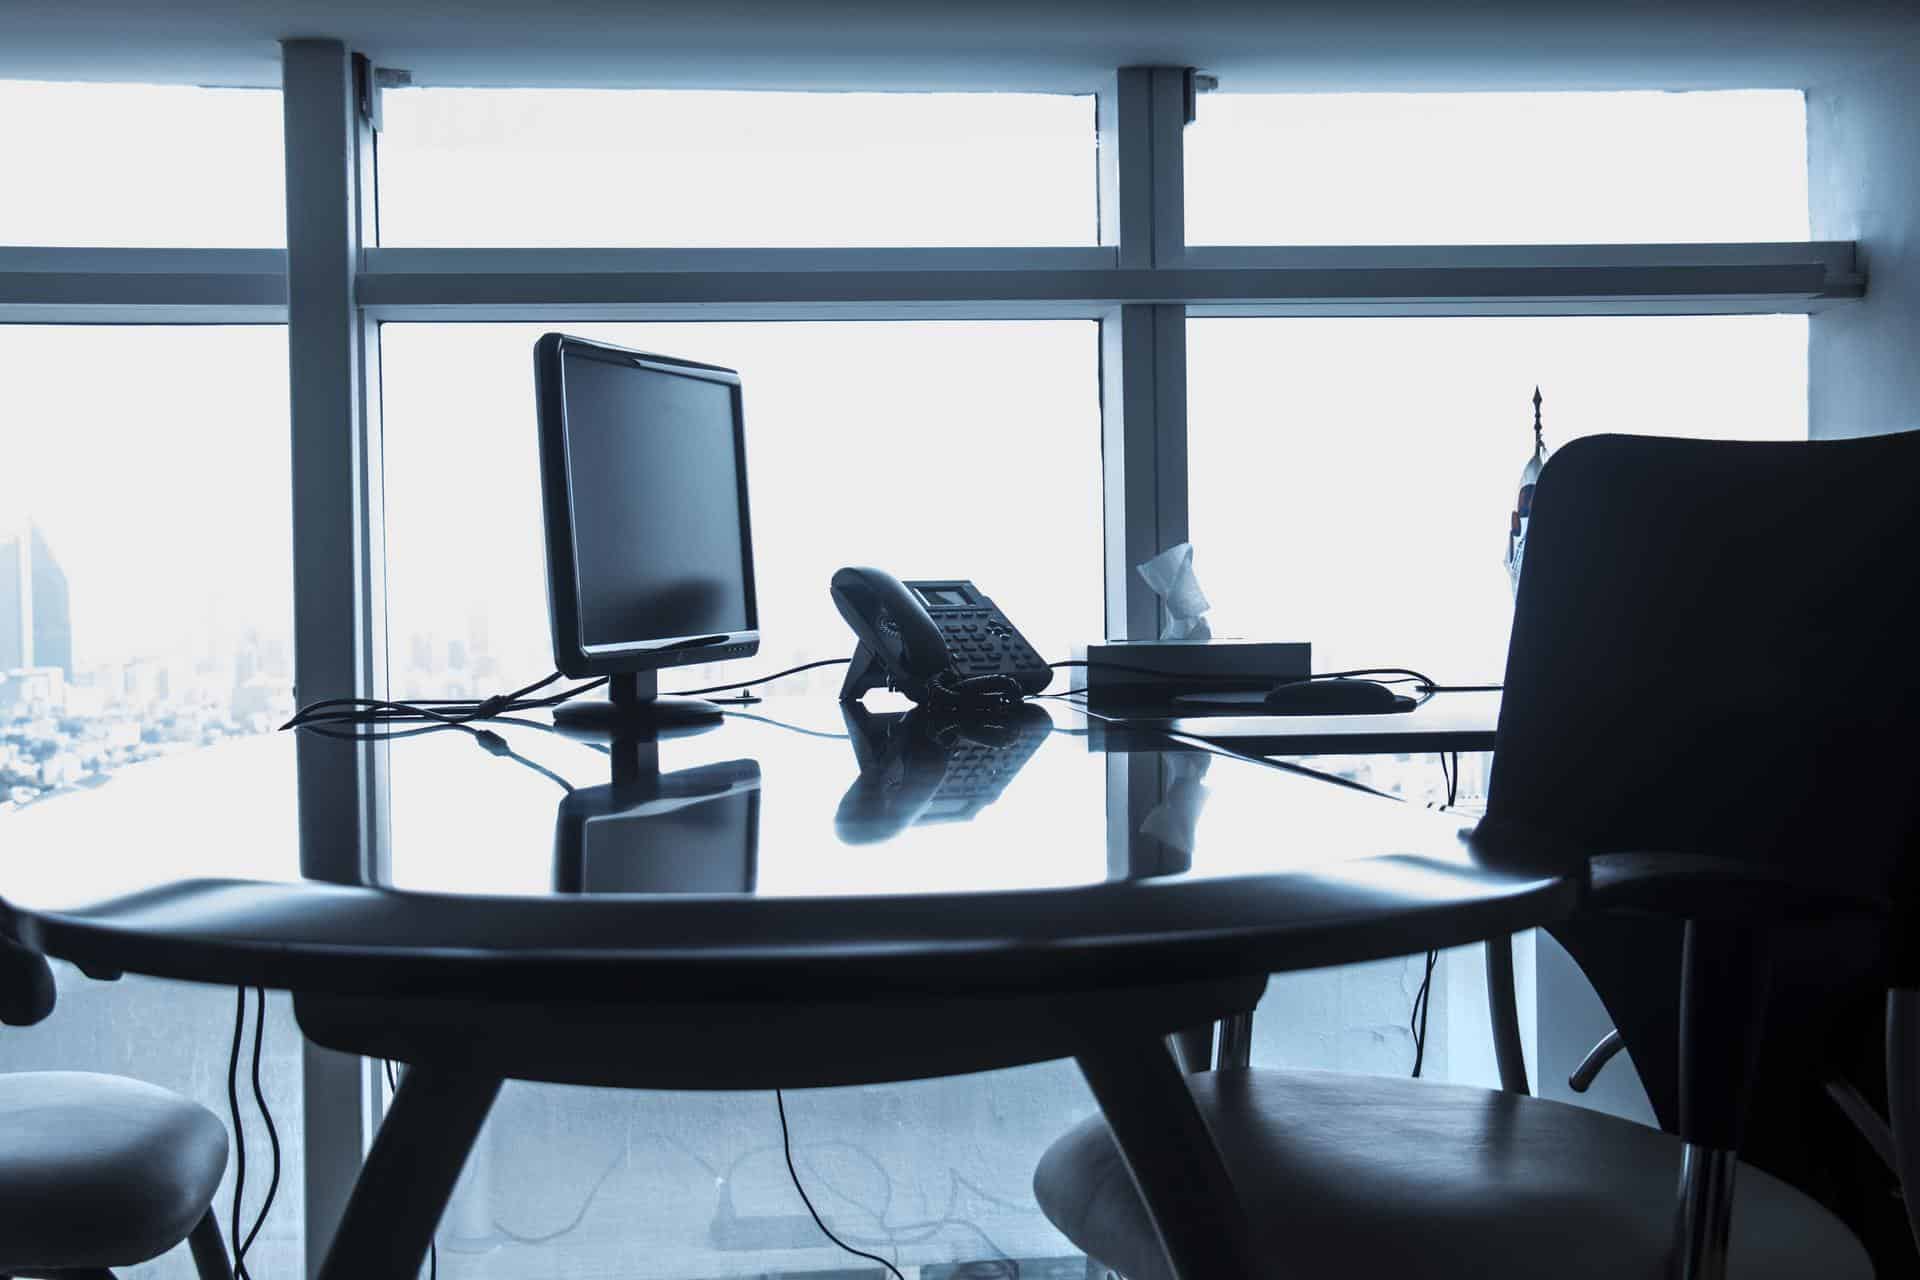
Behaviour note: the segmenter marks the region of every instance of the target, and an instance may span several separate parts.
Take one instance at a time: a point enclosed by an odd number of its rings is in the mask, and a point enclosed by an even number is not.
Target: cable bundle
[[[448,727],[460,727],[521,712],[547,710],[605,686],[610,677],[594,679],[555,694],[531,696],[565,678],[559,671],[514,691],[480,700],[440,699],[392,700],[348,697],[320,700],[300,708],[280,729],[313,729],[322,731],[343,726],[383,728],[397,724],[415,726],[397,732],[401,734]],[[846,664],[850,659],[840,658],[810,662],[762,677],[673,693],[669,696],[685,697],[737,690],[743,691],[741,702],[757,701],[749,687],[821,667]],[[372,737],[395,736],[399,734],[351,735]]]

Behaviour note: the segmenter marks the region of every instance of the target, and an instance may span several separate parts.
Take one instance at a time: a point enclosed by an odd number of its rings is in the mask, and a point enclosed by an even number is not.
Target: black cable
[[[1412,1073],[1413,1078],[1420,1078],[1423,1069],[1431,999],[1431,984],[1438,957],[1437,951],[1428,951],[1425,956],[1425,967],[1422,983],[1415,996],[1408,1026],[1414,1038],[1415,1058]],[[1457,799],[1459,780],[1459,752],[1437,752],[1444,782],[1446,799],[1440,807],[1444,810],[1452,809]]]
[[[575,791],[575,787],[557,772],[514,751],[504,738],[490,730],[475,730],[465,724],[457,727],[471,734],[482,748],[495,756],[512,760],[554,782],[570,795]]]
[[[744,689],[751,685],[768,683],[788,676],[817,668],[849,664],[852,658],[834,658],[810,662],[755,679],[739,680],[699,689],[670,691],[669,696],[696,696],[736,689]]]
[[[527,697],[563,678],[558,671],[509,693],[478,700],[425,699],[405,701],[351,697],[324,699],[300,708],[280,729],[295,728],[314,723],[377,723],[393,719],[430,720],[452,723],[491,718],[505,712],[561,702],[598,685],[582,686],[548,698],[534,699]]]
[[[1425,956],[1423,981],[1414,999],[1414,1005],[1409,1024],[1414,1039],[1415,1057],[1412,1069],[1412,1078],[1420,1078],[1423,1069],[1428,1027],[1431,986],[1438,958],[1438,951],[1427,951]]]
[[[230,1242],[236,1280],[250,1280],[241,1251],[240,1216],[246,1172],[246,1151],[244,1130],[240,1114],[238,1088],[238,1068],[245,1027],[246,987],[236,987],[236,1010],[228,1073],[228,1100],[235,1145],[235,1178],[233,1187],[229,1222]]]
[[[481,748],[498,757],[509,759],[553,781],[569,794],[576,789],[572,783],[555,771],[514,751],[502,736],[488,729],[477,729],[467,723],[434,723],[401,730],[386,730],[367,733],[340,732],[317,722],[300,726],[307,731],[338,740],[367,742],[386,741],[429,733],[457,731],[469,734]],[[519,724],[529,727],[547,729],[551,727],[532,722],[504,719],[498,722]]]
[[[557,671],[520,689],[479,700],[441,699],[400,700],[347,697],[320,700],[300,708],[280,729],[314,728],[323,725],[384,725],[396,722],[427,721],[437,725],[462,725],[473,721],[494,719],[521,711],[551,708],[607,685],[605,676],[544,697],[529,697],[565,677]],[[694,696],[768,683],[806,670],[849,663],[850,657],[815,661],[764,676],[694,690],[676,691],[669,696]]]
[[[580,695],[603,687],[609,683],[611,677],[602,677],[557,694],[542,699],[532,700],[530,705],[539,706],[553,706],[570,700]],[[517,710],[522,708],[511,708]]]
[[[272,1155],[271,1174],[268,1189],[253,1224],[239,1250],[242,1261],[261,1230],[275,1199],[281,1176],[282,1155],[281,1146],[261,1082],[261,1066],[264,1026],[266,1015],[266,994],[264,988],[256,987],[256,1013],[252,1057],[252,1089],[269,1137]]]
[[[623,1151],[610,1162],[588,1191],[572,1219],[565,1225],[544,1233],[532,1234],[519,1233],[502,1225],[497,1219],[491,1220],[492,1229],[501,1237],[513,1243],[528,1246],[536,1246],[549,1243],[566,1235],[577,1229],[591,1209],[601,1190],[613,1173],[628,1158]]]
[[[835,740],[850,740],[850,735],[812,729],[756,713],[729,710],[723,713],[725,716],[756,721],[811,737]]]
[[[822,1233],[845,1253],[881,1264],[897,1280],[906,1280],[898,1267],[881,1256],[858,1249],[841,1240],[826,1224],[817,1211],[802,1185],[793,1161],[790,1133],[781,1089],[775,1093],[782,1134],[782,1146],[791,1180],[804,1205]]]
[[[1268,680],[1274,680],[1277,688],[1331,679],[1381,675],[1400,677],[1380,683],[1414,683],[1425,693],[1463,690],[1479,686],[1445,686],[1437,684],[1430,676],[1413,669],[1389,666],[1314,673],[1298,676],[1277,677],[1254,674],[1200,674],[1175,672],[1106,661],[1065,660],[1047,664],[1050,669],[1078,667],[1114,670],[1189,683],[1223,683],[1242,685]]]

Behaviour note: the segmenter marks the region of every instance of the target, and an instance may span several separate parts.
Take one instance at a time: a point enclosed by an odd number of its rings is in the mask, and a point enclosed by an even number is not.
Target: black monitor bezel
[[[759,633],[749,506],[741,383],[738,372],[719,366],[630,349],[566,334],[544,334],[535,345],[535,377],[550,619],[556,668],[571,678],[613,675],[748,656],[758,651]],[[624,366],[644,368],[725,385],[729,388],[735,449],[747,627],[695,648],[675,648],[694,636],[655,636],[615,645],[586,646],[582,626],[565,390],[565,360],[573,356]]]

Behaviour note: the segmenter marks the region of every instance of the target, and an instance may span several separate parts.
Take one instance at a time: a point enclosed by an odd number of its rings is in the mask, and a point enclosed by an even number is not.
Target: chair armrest
[[[1856,916],[1886,919],[1893,912],[1890,900],[1869,895],[1808,885],[1769,868],[1709,855],[1662,852],[1622,852],[1590,857],[1588,905],[1592,908],[1655,915],[1688,920],[1706,920],[1757,925]]]
[[[54,1007],[56,990],[51,970],[45,958],[38,953],[22,947],[5,937],[0,937],[0,1023],[15,1026],[28,1026],[39,1022],[49,1015]]]
[[[1864,922],[1892,918],[1892,902],[1847,890],[1810,886],[1772,868],[1715,856],[1670,852],[1623,852],[1592,856],[1588,861],[1588,909],[1665,917],[1685,921],[1679,1015],[1678,1134],[1692,1146],[1731,1154],[1739,1149],[1764,1032],[1772,966],[1771,932],[1778,926],[1799,922],[1857,918]]]

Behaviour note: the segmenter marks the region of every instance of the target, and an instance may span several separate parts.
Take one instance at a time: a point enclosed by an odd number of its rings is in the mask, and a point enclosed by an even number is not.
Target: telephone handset
[[[1044,690],[1053,672],[993,602],[967,580],[902,581],[881,570],[861,566],[837,570],[831,581],[831,598],[859,641],[840,693],[841,701],[853,701],[875,687],[895,688],[919,704],[956,709],[1007,705]]]

